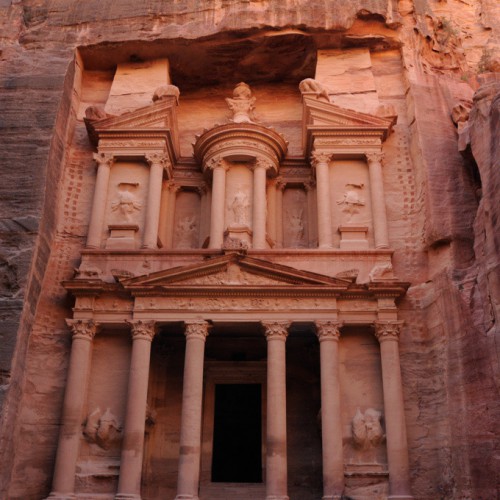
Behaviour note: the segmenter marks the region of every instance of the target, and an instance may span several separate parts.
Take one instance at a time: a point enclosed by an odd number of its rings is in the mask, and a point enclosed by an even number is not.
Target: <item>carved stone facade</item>
[[[74,93],[77,133],[67,138],[57,239],[43,292],[31,352],[40,351],[41,360],[26,371],[26,393],[51,395],[39,410],[46,420],[40,431],[52,448],[43,457],[45,476],[26,498],[136,500],[144,499],[209,500],[231,499],[309,500],[433,498],[421,491],[441,491],[423,468],[422,433],[415,429],[421,394],[413,376],[416,364],[411,347],[418,340],[426,347],[426,327],[414,308],[428,306],[421,287],[424,266],[414,249],[420,236],[414,222],[419,200],[408,151],[412,117],[401,106],[404,90],[401,62],[392,45],[364,46],[363,36],[349,42],[363,45],[340,50],[332,37],[315,38],[314,57],[306,57],[296,73],[293,62],[274,61],[273,37],[267,32],[256,63],[251,57],[241,62],[244,78],[206,66],[187,40],[146,50],[139,43],[127,62],[120,50],[98,61],[90,48],[78,55]],[[12,471],[12,498],[21,498],[22,450]],[[393,56],[390,76],[380,65],[372,72],[370,60]],[[32,423],[33,407],[20,415],[24,430]],[[231,52],[232,42],[220,41],[219,54]],[[351,75],[343,66],[351,57],[358,65]],[[281,69],[281,79],[272,76],[274,63]],[[355,99],[367,87],[364,103]],[[461,131],[467,131],[460,113]],[[393,84],[401,94],[393,97]]]

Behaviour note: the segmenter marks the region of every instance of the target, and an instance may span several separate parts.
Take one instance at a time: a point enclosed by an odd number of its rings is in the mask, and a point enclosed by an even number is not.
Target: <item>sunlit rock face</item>
[[[500,296],[499,9],[495,1],[390,0],[253,2],[56,2],[22,1],[2,4],[0,83],[3,173],[0,198],[0,304],[3,326],[0,332],[0,497],[9,499],[76,498],[173,498],[199,494],[200,498],[331,498],[342,494],[355,498],[496,498],[499,472]],[[241,450],[232,470],[224,451],[231,441]],[[256,447],[239,438],[247,433]]]

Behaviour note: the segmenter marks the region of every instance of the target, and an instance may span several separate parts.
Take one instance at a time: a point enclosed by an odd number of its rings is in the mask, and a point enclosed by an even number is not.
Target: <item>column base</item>
[[[289,497],[286,495],[268,495],[267,497],[266,495],[266,500],[289,500]]]
[[[142,500],[141,496],[139,495],[133,494],[119,493],[115,495],[114,500]]]
[[[403,494],[404,495],[399,495],[395,494],[397,495],[388,495],[388,500],[412,500],[415,498],[411,495],[407,495]]]
[[[77,496],[73,493],[65,493],[51,492],[47,498],[44,500],[76,500]]]
[[[175,500],[199,500],[199,497],[196,495],[184,494],[180,494],[175,497]]]

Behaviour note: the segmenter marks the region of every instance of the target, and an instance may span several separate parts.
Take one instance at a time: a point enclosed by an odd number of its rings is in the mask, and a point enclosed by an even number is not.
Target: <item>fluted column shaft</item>
[[[210,235],[210,239],[209,248],[221,248],[223,243],[225,216],[225,196],[226,174],[226,167],[221,160],[213,165],[212,194],[211,216]]]
[[[93,158],[97,163],[97,172],[90,223],[89,224],[87,239],[87,247],[92,248],[101,248],[102,234],[105,215],[108,189],[110,170],[113,163],[113,156],[102,153],[96,153]]]
[[[178,185],[171,181],[170,181],[168,186],[169,192],[168,205],[168,209],[166,221],[166,230],[165,249],[173,249],[173,242],[175,217],[175,213],[177,194],[180,188]]]
[[[399,337],[402,321],[381,321],[375,323],[375,334],[380,344],[382,371],[387,448],[389,475],[389,499],[408,499],[413,498],[410,493],[408,452],[402,383],[400,366],[399,349]]]
[[[205,321],[186,322],[185,328],[186,344],[183,387],[179,464],[177,493],[176,500],[194,500],[198,499],[200,468],[201,438],[202,405],[203,391],[203,372],[205,343],[209,326]]]
[[[316,170],[317,200],[318,228],[318,244],[319,248],[331,248],[333,245],[332,222],[330,195],[329,162],[331,155],[315,152],[312,156],[312,162]]]
[[[145,157],[150,166],[148,192],[145,225],[143,240],[143,248],[153,249],[157,249],[158,234],[160,214],[161,196],[162,189],[163,171],[165,166],[166,160],[161,154],[152,154]]]
[[[143,322],[142,320],[130,321],[132,332],[132,351],[130,367],[124,433],[122,445],[119,484],[116,499],[121,500],[129,499],[140,500],[140,493],[142,469],[147,398],[150,362],[151,343],[155,333],[155,326],[154,321]]]
[[[371,153],[366,155],[369,169],[370,187],[371,200],[373,219],[375,248],[389,248],[388,232],[386,210],[382,168],[382,153]]]
[[[285,184],[281,178],[278,178],[276,184],[276,241],[276,248],[283,248],[283,236],[284,232],[283,223],[283,193],[285,188]]]
[[[263,322],[267,343],[267,416],[266,449],[267,454],[266,467],[266,500],[288,500],[287,489],[287,442],[286,419],[286,352],[285,345],[290,323],[286,322]]]
[[[262,249],[266,248],[266,213],[267,209],[266,196],[266,171],[268,167],[267,163],[261,160],[258,160],[253,170],[253,235],[252,246],[256,249]]]
[[[344,489],[344,473],[343,454],[340,383],[339,376],[339,363],[338,344],[340,336],[340,323],[332,321],[316,321],[317,334],[320,344],[321,397],[322,454],[323,462],[323,500],[340,500]]]
[[[62,424],[60,431],[53,481],[52,492],[48,498],[62,500],[76,498],[74,494],[76,466],[80,449],[81,431],[83,416],[83,410],[87,394],[87,389],[90,372],[92,349],[92,342],[97,330],[96,324],[91,320],[66,320],[72,331],[73,335],[63,407]]]

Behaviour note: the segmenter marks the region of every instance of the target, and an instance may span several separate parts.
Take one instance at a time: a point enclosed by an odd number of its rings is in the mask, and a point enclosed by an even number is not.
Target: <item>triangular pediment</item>
[[[152,289],[170,287],[193,287],[198,289],[205,287],[277,287],[318,286],[345,289],[349,286],[350,281],[301,270],[240,254],[228,254],[223,256],[209,259],[201,263],[193,265],[178,267],[141,276],[120,280],[121,284],[127,289]]]
[[[385,129],[388,131],[393,125],[393,119],[384,118],[369,114],[341,107],[331,103],[320,101],[314,98],[308,97],[304,97],[305,124],[310,127],[327,127],[345,129]]]
[[[109,116],[98,119],[85,119],[86,127],[92,142],[97,145],[100,139],[111,137],[117,138],[132,133],[140,132],[142,137],[146,137],[150,134],[155,136],[168,134],[171,138],[171,142],[175,145],[175,149],[178,150],[176,105],[177,103],[176,97],[172,96],[157,101],[147,106],[130,111],[118,116]]]

